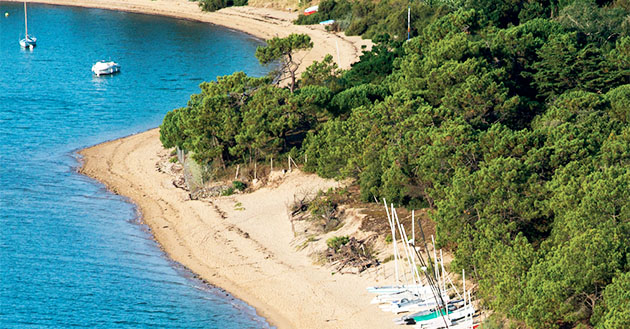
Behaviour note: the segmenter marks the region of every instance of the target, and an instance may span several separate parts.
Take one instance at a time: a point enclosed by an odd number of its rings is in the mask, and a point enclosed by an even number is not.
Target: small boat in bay
[[[27,14],[27,6],[25,1],[24,3],[24,8],[25,34],[25,38],[21,39],[19,42],[22,48],[29,48],[31,49],[36,46],[37,39],[33,36],[28,35]]]
[[[105,75],[109,75],[117,73],[120,71],[120,66],[118,63],[111,61],[107,62],[102,60],[93,65],[92,68],[92,72],[97,76]]]

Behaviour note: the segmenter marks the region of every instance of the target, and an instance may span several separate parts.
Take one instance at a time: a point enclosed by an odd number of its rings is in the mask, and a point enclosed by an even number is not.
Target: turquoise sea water
[[[244,34],[193,22],[112,11],[39,5],[29,5],[29,31],[39,40],[33,52],[21,50],[17,41],[24,34],[22,4],[0,3],[0,328],[65,328],[69,327],[134,328],[258,328],[269,326],[251,307],[193,278],[192,274],[167,258],[138,219],[134,207],[120,197],[107,192],[102,185],[76,173],[77,162],[74,153],[77,149],[158,126],[167,111],[185,105],[190,94],[198,91],[198,83],[240,70],[259,77],[267,71],[258,65],[253,55],[260,42]],[[121,74],[111,77],[94,78],[89,69],[98,59],[111,59],[122,64]]]

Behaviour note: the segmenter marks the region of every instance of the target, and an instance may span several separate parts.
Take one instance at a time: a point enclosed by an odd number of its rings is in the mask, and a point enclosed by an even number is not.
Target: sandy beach
[[[155,165],[169,152],[160,145],[158,128],[146,132],[94,146],[81,151],[84,163],[81,172],[102,182],[113,192],[130,198],[138,207],[144,222],[148,224],[157,240],[172,259],[184,265],[210,283],[223,288],[256,308],[261,315],[280,328],[393,328],[392,314],[385,314],[369,303],[372,297],[364,288],[377,282],[377,276],[372,272],[356,275],[332,274],[330,268],[314,265],[306,250],[298,251],[292,244],[293,236],[287,206],[300,189],[324,189],[338,185],[333,181],[296,171],[283,175],[281,183],[262,188],[252,193],[213,198],[212,202],[190,200],[187,192],[174,186],[171,175],[158,171]],[[379,273],[378,278],[383,283],[382,277]]]
[[[307,188],[313,191],[336,186],[337,182],[296,171],[283,175],[278,183],[259,189],[253,193],[213,198],[211,202],[191,200],[187,192],[174,186],[172,176],[158,170],[157,164],[169,153],[160,145],[158,129],[154,129],[143,133],[97,145],[81,151],[83,165],[80,172],[101,182],[112,192],[127,197],[136,204],[143,220],[150,228],[155,238],[171,258],[185,266],[208,282],[224,289],[253,306],[273,325],[282,328],[393,328],[392,315],[383,314],[376,306],[369,304],[371,297],[364,287],[383,281],[383,273],[365,272],[361,275],[342,275],[325,266],[314,265],[308,249],[297,251],[287,206],[299,191]],[[211,23],[238,30],[263,39],[295,33],[308,33],[314,42],[313,50],[302,53],[301,70],[330,52],[344,69],[359,58],[362,45],[370,45],[369,41],[327,32],[320,26],[295,26],[290,22],[297,17],[297,12],[285,12],[272,9],[247,7],[229,8],[213,13],[201,13],[196,3],[184,0],[133,0],[129,1],[109,0],[40,0],[31,2],[109,9],[168,16]]]
[[[322,25],[304,26],[293,25],[292,21],[297,18],[299,12],[289,12],[266,8],[258,8],[246,6],[225,8],[216,12],[202,12],[196,2],[185,0],[42,0],[30,1],[25,2],[108,9],[165,16],[209,23],[241,31],[261,39],[269,39],[276,36],[284,37],[292,33],[304,33],[310,36],[314,45],[312,49],[298,54],[302,61],[298,73],[303,72],[306,67],[316,60],[320,60],[327,54],[331,54],[337,62],[340,68],[348,69],[358,58],[362,52],[361,46],[371,47],[371,41],[362,39],[357,36],[349,37],[341,33],[334,33],[326,31]],[[14,0],[6,0],[16,2],[23,2]]]

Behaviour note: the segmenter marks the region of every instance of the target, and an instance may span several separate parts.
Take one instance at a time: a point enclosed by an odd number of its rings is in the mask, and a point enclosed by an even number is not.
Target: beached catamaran
[[[433,246],[433,258],[431,256],[420,225],[420,230],[424,243],[424,251],[429,259],[425,260],[418,252],[415,242],[415,212],[412,212],[412,234],[410,240],[392,204],[390,210],[385,200],[383,200],[391,230],[394,250],[395,284],[391,286],[368,287],[368,291],[378,294],[371,302],[378,305],[384,311],[398,313],[412,312],[411,314],[393,320],[398,324],[414,325],[414,328],[431,329],[449,328],[466,329],[474,328],[479,325],[474,324],[473,318],[476,311],[471,301],[470,294],[466,289],[464,272],[462,272],[463,286],[463,296],[457,290],[444,269],[444,258],[441,251],[437,254],[435,241],[431,235]],[[399,265],[403,265],[402,273],[405,278],[406,284],[401,284],[398,269]],[[400,238],[406,259],[399,252],[397,242],[397,235]],[[410,280],[405,276],[404,263],[408,265],[411,276]],[[449,292],[453,292],[460,299],[452,301]],[[451,284],[447,289],[447,282]],[[426,280],[421,280],[423,275]],[[420,262],[416,264],[416,258]]]
[[[36,46],[36,43],[37,39],[33,36],[29,36],[28,32],[27,15],[27,6],[25,1],[24,3],[24,12],[25,32],[25,38],[21,39],[19,42],[22,48],[31,48],[31,49]]]
[[[398,249],[396,234],[397,230],[396,227],[401,225],[397,224],[394,215],[395,212],[392,204],[391,215],[387,202],[383,199],[388,220],[392,234],[393,249],[395,268],[395,284],[388,286],[377,286],[367,287],[367,290],[371,293],[380,294],[372,300],[372,303],[390,302],[399,299],[421,295],[424,295],[430,292],[429,288],[424,285],[420,282],[420,277],[416,267],[413,266],[416,264],[409,264],[412,268],[412,276],[413,283],[406,282],[406,284],[402,284],[399,275],[399,263],[403,261]],[[407,261],[410,261],[408,243],[403,243],[404,249],[407,254]],[[404,236],[401,230],[401,241],[406,241],[406,238],[402,238]],[[390,298],[395,295],[400,298],[391,299]],[[406,296],[410,294],[412,296]]]

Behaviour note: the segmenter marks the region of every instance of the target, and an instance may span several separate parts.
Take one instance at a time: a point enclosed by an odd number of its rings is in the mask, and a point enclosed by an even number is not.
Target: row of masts
[[[371,302],[378,305],[384,311],[395,313],[411,313],[393,320],[398,324],[414,324],[416,328],[432,329],[447,328],[475,328],[479,325],[474,323],[473,317],[476,311],[472,303],[470,292],[466,290],[465,277],[466,272],[462,271],[463,290],[461,294],[445,271],[443,252],[439,250],[439,259],[434,238],[431,235],[432,249],[432,256],[421,225],[418,223],[424,246],[416,247],[415,232],[415,211],[412,211],[412,230],[410,239],[400,220],[393,204],[388,205],[383,199],[392,236],[392,242],[394,250],[394,286],[367,287],[369,291],[378,295]],[[401,246],[397,243],[400,238]],[[426,255],[426,260],[421,251]]]

